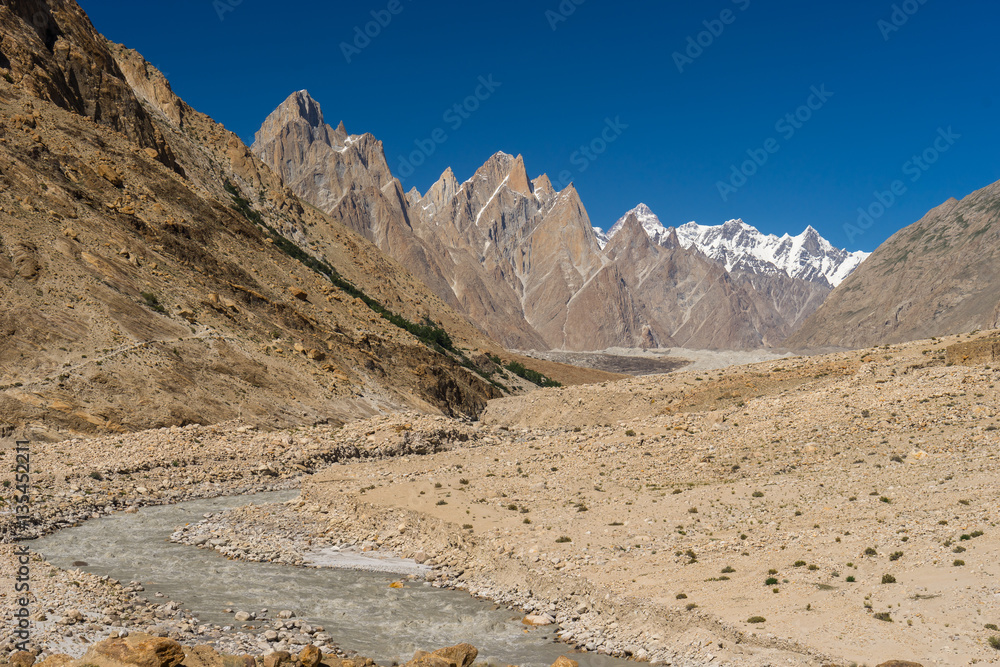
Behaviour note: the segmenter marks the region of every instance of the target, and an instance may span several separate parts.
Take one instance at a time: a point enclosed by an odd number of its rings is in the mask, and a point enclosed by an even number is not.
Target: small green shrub
[[[877,555],[877,551],[874,547],[869,547],[865,549],[864,555],[869,556],[875,556]]]
[[[763,623],[767,622],[765,618],[761,616],[753,616],[747,619],[747,623],[756,624]]]
[[[157,312],[164,313],[165,309],[159,301],[158,297],[154,294],[150,292],[141,292],[140,295],[143,299],[146,306]]]
[[[554,541],[557,543],[568,543],[573,542],[571,538],[567,536],[560,536]]]
[[[755,491],[752,493],[752,497],[756,498],[760,498],[764,496],[764,493],[761,491]]]
[[[882,584],[891,584],[898,583],[896,579],[893,575],[889,574],[884,574],[881,581]]]
[[[898,560],[904,555],[902,551],[896,551],[891,554],[889,558],[890,561],[894,561]]]
[[[845,581],[849,583],[853,583],[856,582],[856,578],[852,575],[850,575],[846,577]]]
[[[734,573],[736,571],[733,567],[729,566],[726,566],[720,571],[724,574]]]
[[[893,622],[893,621],[889,612],[879,612],[872,615],[877,620],[888,622]]]
[[[964,560],[960,559],[957,559],[953,561],[953,566],[958,567],[963,566],[966,564]]]
[[[676,599],[680,600],[687,599],[688,596],[684,593],[679,593],[676,595]]]
[[[773,586],[779,583],[777,578],[771,577],[770,577],[765,580],[765,585],[768,586]]]
[[[444,499],[437,501],[436,505],[439,506],[447,505],[447,503]]]
[[[994,649],[1000,651],[1000,636],[991,636],[987,641],[990,646]]]
[[[626,430],[625,435],[629,437],[634,437],[636,434],[635,430],[630,429]]]

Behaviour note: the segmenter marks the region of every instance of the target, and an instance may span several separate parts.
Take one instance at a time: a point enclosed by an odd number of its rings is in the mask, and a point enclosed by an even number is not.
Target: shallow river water
[[[311,625],[322,625],[341,647],[359,652],[385,665],[408,660],[416,649],[431,650],[465,641],[479,648],[481,659],[501,664],[548,666],[561,654],[569,655],[584,667],[621,667],[625,661],[592,654],[569,654],[570,646],[554,642],[554,627],[526,630],[518,613],[504,610],[460,592],[424,586],[418,579],[399,590],[388,587],[400,575],[328,568],[307,568],[229,560],[213,551],[169,542],[169,535],[180,525],[201,521],[202,515],[244,505],[283,501],[296,496],[296,490],[251,496],[218,498],[143,509],[135,514],[120,513],[94,520],[29,543],[31,549],[59,567],[70,568],[76,560],[88,563],[79,569],[124,581],[141,581],[150,600],[157,591],[188,609],[203,623],[236,625],[223,608],[253,612],[268,609],[272,618],[280,609],[290,609]]]

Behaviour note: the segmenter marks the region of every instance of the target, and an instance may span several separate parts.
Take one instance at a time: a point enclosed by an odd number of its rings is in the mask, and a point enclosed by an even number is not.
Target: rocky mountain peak
[[[524,164],[523,157],[519,154],[511,164],[511,169],[508,176],[508,186],[511,190],[520,194],[526,197],[532,196],[532,186],[528,178]]]
[[[328,128],[325,123],[321,107],[317,101],[312,98],[306,90],[301,90],[293,93],[267,117],[255,137],[255,145],[263,145],[276,141],[286,132],[290,126],[302,126],[300,132],[314,140],[317,136],[317,132]],[[342,123],[337,132],[342,131],[346,139],[346,132]]]
[[[630,218],[635,218],[640,226],[654,243],[661,244],[669,238],[669,230],[665,228],[659,219],[647,205],[641,203],[626,214],[614,224],[607,233],[606,238],[611,239],[619,233]]]

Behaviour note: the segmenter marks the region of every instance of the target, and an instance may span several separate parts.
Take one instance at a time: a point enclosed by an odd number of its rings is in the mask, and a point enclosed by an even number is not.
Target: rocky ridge
[[[483,330],[507,346],[522,349],[592,350],[613,347],[684,347],[718,349],[750,349],[779,344],[822,300],[828,286],[782,275],[765,285],[766,277],[731,274],[704,255],[684,248],[673,233],[646,250],[634,244],[631,252],[623,254],[595,232],[578,192],[572,185],[557,193],[545,175],[530,180],[522,157],[499,152],[461,184],[449,168],[423,195],[414,188],[403,195],[399,181],[392,176],[380,144],[372,135],[350,135],[325,123],[318,104],[304,91],[295,92],[266,119],[252,148],[297,194],[372,241],[386,253],[412,269],[444,301],[464,313]],[[628,215],[614,230],[624,228]]]
[[[135,52],[101,38],[74,1],[46,3],[28,1],[0,6],[5,38],[0,73],[0,153],[6,166],[0,177],[0,397],[3,430],[29,425],[33,439],[61,440],[73,435],[133,431],[167,425],[220,422],[240,418],[270,427],[340,421],[394,409],[473,415],[502,390],[479,373],[499,372],[509,392],[530,386],[487,365],[479,369],[467,356],[510,355],[369,242],[297,198],[235,135],[178,99],[163,76]],[[552,364],[543,374],[594,377],[590,372]],[[429,339],[452,342],[451,350],[436,349]]]
[[[929,212],[919,221],[899,231],[879,247],[828,299],[787,343],[800,348],[857,347],[925,338],[1000,326],[1000,277],[995,270],[1000,246],[1000,183],[994,183],[958,201],[951,199]]]

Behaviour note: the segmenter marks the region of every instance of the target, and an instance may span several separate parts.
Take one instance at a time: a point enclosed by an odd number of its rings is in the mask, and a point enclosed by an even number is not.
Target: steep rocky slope
[[[291,95],[263,124],[252,151],[274,168],[294,192],[366,237],[418,275],[444,301],[464,313],[483,330],[508,346],[526,349],[598,350],[613,346],[648,347],[680,345],[697,348],[752,348],[779,344],[822,299],[825,287],[782,275],[772,282],[728,272],[697,251],[683,248],[674,233],[652,247],[638,247],[626,258],[595,232],[579,194],[572,185],[557,193],[545,175],[529,180],[523,158],[497,152],[467,181],[460,183],[449,168],[424,195],[413,189],[402,196],[399,181],[392,177],[379,142],[370,135],[348,135],[342,125],[336,129],[325,123],[318,104],[303,90]]]
[[[959,201],[952,199],[931,211],[916,223],[896,233],[876,250],[829,298],[788,342],[790,346],[855,348],[997,327],[1000,322],[1000,273],[997,268],[1000,257],[1000,183],[995,183]]]
[[[501,389],[462,365],[465,351],[487,376],[498,371],[482,353],[510,356],[369,242],[303,203],[230,132],[176,98],[163,76],[134,52],[106,42],[72,0],[26,1],[0,5],[0,110],[0,401],[3,433],[19,427],[40,438],[241,418],[254,423],[280,425],[335,421],[400,407],[473,416]],[[516,390],[522,381],[500,371],[503,385]],[[433,344],[451,340],[454,352]],[[558,376],[555,363],[542,372]]]

